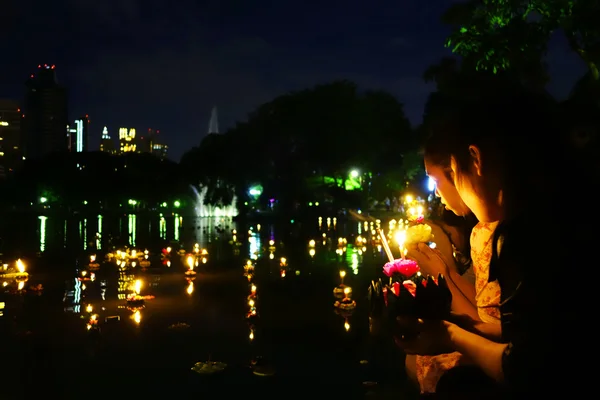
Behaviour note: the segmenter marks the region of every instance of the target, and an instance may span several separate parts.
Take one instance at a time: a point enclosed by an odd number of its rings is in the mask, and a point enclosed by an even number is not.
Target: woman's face
[[[500,191],[492,188],[489,178],[482,173],[482,162],[480,150],[474,146],[470,146],[470,159],[467,168],[459,168],[455,158],[451,156],[451,161],[450,165],[452,180],[459,196],[467,207],[471,210],[478,220],[482,222],[495,222],[501,220],[501,198]]]
[[[451,172],[450,168],[444,168],[438,165],[432,164],[426,157],[425,162],[425,167],[427,175],[436,183],[436,195],[441,198],[441,202],[447,210],[451,211],[458,216],[465,216],[470,214],[470,210],[460,196],[453,182],[450,178]]]

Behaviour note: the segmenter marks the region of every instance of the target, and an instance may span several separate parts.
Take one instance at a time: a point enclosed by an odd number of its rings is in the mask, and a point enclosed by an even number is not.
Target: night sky
[[[290,0],[276,1],[254,0],[1,0],[0,5],[2,55],[0,59],[0,98],[23,99],[25,79],[41,63],[56,64],[58,80],[70,90],[70,119],[89,113],[91,121],[91,150],[98,149],[102,129],[106,124],[112,137],[116,138],[120,126],[133,127],[140,131],[150,128],[159,129],[170,150],[169,158],[177,161],[186,150],[200,143],[207,131],[211,108],[218,106],[221,133],[259,105],[281,94],[338,79],[351,79],[364,88],[384,89],[393,93],[402,102],[412,123],[420,123],[424,103],[433,86],[423,83],[422,73],[430,65],[451,52],[442,45],[449,30],[438,21],[444,9],[455,0]],[[548,88],[556,97],[565,98],[574,82],[584,73],[584,66],[558,36],[551,44],[548,60],[553,80]]]

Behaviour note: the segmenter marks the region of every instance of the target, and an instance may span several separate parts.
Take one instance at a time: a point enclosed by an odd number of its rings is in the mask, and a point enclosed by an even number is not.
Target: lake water
[[[11,264],[21,257],[30,274],[21,291],[15,279],[3,279],[1,328],[3,346],[1,352],[3,381],[14,383],[1,389],[0,398],[23,398],[57,394],[67,399],[137,396],[153,398],[175,395],[245,393],[244,398],[262,398],[274,394],[288,397],[302,393],[318,395],[324,391],[349,398],[365,398],[365,381],[380,382],[370,391],[380,397],[409,398],[404,386],[403,359],[387,338],[370,336],[365,292],[370,280],[379,277],[384,257],[367,224],[324,217],[317,220],[263,225],[241,223],[226,219],[199,218],[176,215],[131,215],[115,217],[74,217],[68,220],[42,216],[4,218],[0,226],[3,243],[3,262]],[[340,271],[345,271],[344,284],[351,287],[356,309],[345,316],[335,312],[333,289],[341,283]],[[190,370],[197,361],[221,361],[228,365],[222,373],[204,376]],[[122,265],[105,257],[127,247],[149,255]],[[141,296],[148,296],[143,307],[134,308],[126,301],[138,281]],[[264,372],[274,372],[273,376],[255,376],[249,364],[261,357]],[[198,262],[195,276],[185,274],[189,254]],[[90,269],[90,255],[96,255],[99,267]],[[91,318],[96,318],[99,329],[87,329]],[[43,291],[26,290],[39,284],[43,285]],[[254,268],[249,272],[243,267],[249,262]],[[247,318],[253,308],[258,317]],[[151,264],[142,269],[140,259]],[[250,297],[253,285],[257,296]]]

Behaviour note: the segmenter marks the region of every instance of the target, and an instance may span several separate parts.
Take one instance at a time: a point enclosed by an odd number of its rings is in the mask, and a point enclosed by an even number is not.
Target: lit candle
[[[401,258],[402,260],[403,258],[404,260],[406,251],[405,252],[404,246],[406,239],[406,231],[405,229],[401,229],[396,232],[395,238],[398,244],[400,252]]]
[[[346,275],[346,271],[344,270],[340,270],[339,274],[341,279],[341,284],[343,285],[344,278]]]

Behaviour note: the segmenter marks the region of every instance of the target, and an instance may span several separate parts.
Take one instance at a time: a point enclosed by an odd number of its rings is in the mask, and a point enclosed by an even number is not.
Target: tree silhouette
[[[452,48],[453,52],[473,61],[477,69],[489,70],[495,72],[502,70],[519,70],[522,74],[530,76],[540,75],[544,69],[543,58],[547,49],[548,40],[555,31],[560,31],[566,38],[571,48],[588,65],[591,80],[595,83],[600,80],[599,68],[600,64],[600,6],[599,0],[473,0],[455,4],[444,14],[443,21],[453,27],[453,32],[448,39],[446,45]]]

